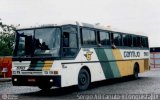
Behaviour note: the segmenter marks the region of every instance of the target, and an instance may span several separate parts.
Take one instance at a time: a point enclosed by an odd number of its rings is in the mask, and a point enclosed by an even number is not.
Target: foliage
[[[2,23],[0,19],[0,56],[8,56],[12,55],[13,47],[14,44],[15,30],[16,29],[15,26],[11,25],[7,25]]]

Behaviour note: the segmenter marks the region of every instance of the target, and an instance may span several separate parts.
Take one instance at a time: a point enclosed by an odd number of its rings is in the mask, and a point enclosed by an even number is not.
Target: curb
[[[11,81],[11,78],[0,78],[0,82],[7,82]]]

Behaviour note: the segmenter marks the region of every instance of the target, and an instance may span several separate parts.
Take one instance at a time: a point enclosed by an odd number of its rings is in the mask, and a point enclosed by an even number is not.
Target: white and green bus
[[[12,82],[14,86],[37,86],[41,89],[49,89],[52,87],[64,87],[76,85],[79,90],[86,90],[89,86],[91,82],[99,81],[113,78],[117,78],[125,76],[131,76],[137,79],[139,73],[149,70],[149,54],[148,37],[144,35],[133,34],[111,30],[104,27],[89,24],[85,23],[80,23],[76,22],[74,23],[69,23],[57,25],[49,25],[37,27],[17,29],[16,32],[16,42],[13,56],[12,73]]]

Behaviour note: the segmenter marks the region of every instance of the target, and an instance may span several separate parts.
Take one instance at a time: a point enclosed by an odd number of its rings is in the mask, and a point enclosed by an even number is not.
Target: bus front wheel
[[[85,69],[81,69],[78,76],[78,86],[77,86],[80,91],[82,91],[88,89],[88,88],[90,84],[90,77],[89,72]]]

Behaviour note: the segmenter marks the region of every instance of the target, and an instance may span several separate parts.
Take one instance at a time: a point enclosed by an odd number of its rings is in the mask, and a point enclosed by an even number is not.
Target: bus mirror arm
[[[103,44],[98,44],[98,47],[101,47],[102,45]]]
[[[116,49],[116,46],[114,45],[110,46],[113,48],[111,49]]]

